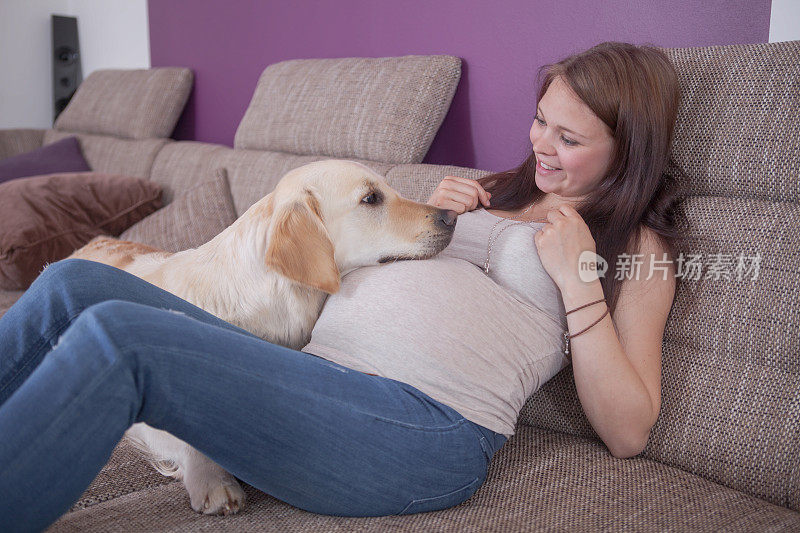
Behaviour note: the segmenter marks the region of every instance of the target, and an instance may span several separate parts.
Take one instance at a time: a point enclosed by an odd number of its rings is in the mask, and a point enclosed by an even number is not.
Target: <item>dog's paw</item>
[[[204,494],[198,494],[196,498],[191,498],[192,502],[192,507],[195,511],[207,514],[214,515],[218,514],[225,515],[235,514],[244,508],[245,504],[245,493],[236,481],[234,485],[219,485],[212,487]]]
[[[219,514],[226,515],[235,514],[244,508],[246,499],[244,491],[234,477],[223,470],[224,475],[200,476],[193,476],[186,472],[184,482],[189,496],[192,509],[200,513],[212,515]]]

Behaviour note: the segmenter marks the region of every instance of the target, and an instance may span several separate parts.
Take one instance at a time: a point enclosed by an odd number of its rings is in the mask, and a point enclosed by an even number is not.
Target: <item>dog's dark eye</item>
[[[379,197],[373,192],[364,197],[361,201],[362,203],[371,204],[375,204],[379,202]]]

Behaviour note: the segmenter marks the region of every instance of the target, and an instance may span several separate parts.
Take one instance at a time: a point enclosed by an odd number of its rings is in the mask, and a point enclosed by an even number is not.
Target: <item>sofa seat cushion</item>
[[[202,516],[191,510],[187,494],[181,483],[150,483],[140,490],[68,513],[48,530],[52,532],[81,531],[274,531],[454,531],[588,531],[611,530],[654,531],[677,530],[796,531],[800,526],[800,514],[717,484],[686,472],[643,458],[617,459],[598,441],[520,425],[516,433],[495,456],[485,483],[471,498],[459,506],[441,511],[403,516],[356,518],[317,515],[294,508],[246,485],[248,506],[241,514],[225,517]],[[95,480],[90,498],[100,499]]]

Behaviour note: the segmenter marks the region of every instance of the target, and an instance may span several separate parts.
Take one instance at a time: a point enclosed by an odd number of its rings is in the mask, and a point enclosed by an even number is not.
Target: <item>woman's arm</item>
[[[637,253],[644,254],[644,264],[639,276],[623,282],[615,314],[604,316],[601,321],[570,341],[575,384],[584,412],[597,433],[615,457],[631,457],[641,452],[646,445],[650,430],[656,421],[660,407],[661,348],[666,321],[675,293],[674,265],[668,264],[667,273],[657,272],[647,280],[652,262],[663,260],[663,252],[653,231],[644,228]],[[565,308],[570,310],[605,297],[599,279],[589,282],[581,281],[578,269],[580,255],[586,251],[595,251],[595,243],[588,227],[575,209],[566,203],[548,213],[548,222],[534,238],[543,266],[560,289]],[[605,302],[579,310],[567,316],[569,331],[575,334],[587,327],[605,312]],[[606,275],[617,275],[612,267]]]
[[[623,282],[616,310],[613,317],[609,314],[588,330],[570,341],[573,371],[576,387],[584,412],[595,430],[615,457],[627,458],[642,453],[660,410],[661,352],[664,329],[675,293],[674,267],[670,262],[666,274],[656,270],[648,281],[652,260],[661,261],[664,252],[650,230],[644,230],[640,253],[644,254],[642,266],[638,276]],[[560,288],[565,307],[569,310],[604,297],[599,279],[588,283],[573,278]],[[567,316],[570,333],[577,333],[591,324],[605,312],[607,306],[603,303],[589,306]],[[611,264],[606,275],[616,275]]]

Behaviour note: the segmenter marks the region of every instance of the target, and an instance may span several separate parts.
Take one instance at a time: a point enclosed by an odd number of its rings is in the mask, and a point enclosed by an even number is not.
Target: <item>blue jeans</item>
[[[40,530],[58,518],[79,497],[107,461],[126,430],[137,421],[167,431],[192,445],[243,481],[294,506],[316,513],[345,516],[369,516],[416,513],[447,508],[468,499],[484,482],[490,460],[507,438],[467,419],[406,383],[353,370],[318,357],[267,342],[119,269],[73,258],[50,265],[0,321],[0,522],[6,530]]]

